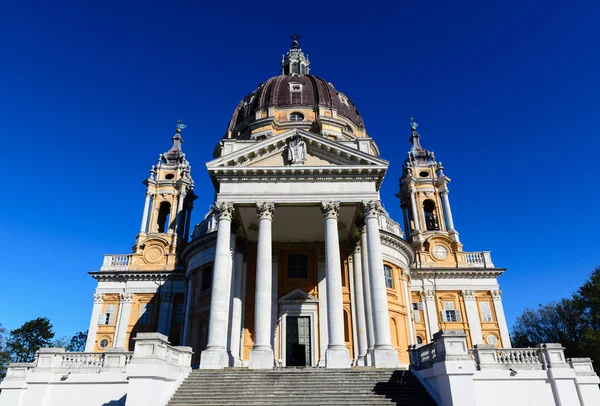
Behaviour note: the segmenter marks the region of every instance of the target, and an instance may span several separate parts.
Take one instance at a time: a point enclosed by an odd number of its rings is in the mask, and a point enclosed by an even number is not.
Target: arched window
[[[351,341],[350,336],[350,317],[346,309],[343,310],[344,314],[344,338],[345,342],[349,342]]]
[[[302,121],[304,120],[304,116],[302,113],[298,112],[294,112],[290,114],[289,119],[291,121]]]
[[[199,290],[204,291],[208,290],[212,288],[212,277],[213,271],[212,266],[210,266],[205,268],[202,270],[201,289]]]
[[[303,64],[301,64],[300,67],[300,71],[301,75],[305,75],[306,73],[306,66]]]
[[[293,62],[292,65],[292,73],[296,73],[298,74],[300,73],[299,69],[299,65],[298,62]]]
[[[417,335],[416,340],[417,344],[423,344],[423,341],[422,337],[418,336]]]
[[[158,233],[166,233],[168,229],[170,221],[170,216],[171,206],[169,202],[162,202],[160,205],[157,223],[158,227]]]
[[[428,231],[439,230],[439,225],[436,210],[435,203],[429,199],[424,201],[423,206],[426,227]]]
[[[393,275],[393,271],[391,267],[387,265],[384,265],[384,270],[385,282],[386,288],[394,289]]]

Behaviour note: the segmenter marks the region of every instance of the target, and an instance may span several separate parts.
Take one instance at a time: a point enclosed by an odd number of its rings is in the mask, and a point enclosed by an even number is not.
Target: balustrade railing
[[[436,356],[436,349],[434,343],[431,343],[426,345],[418,346],[413,347],[410,352],[411,360],[412,365],[417,369],[423,369],[430,368],[433,364],[435,360]]]
[[[61,367],[76,368],[101,368],[104,366],[105,358],[106,353],[75,353],[67,352],[62,355],[62,360]]]
[[[127,270],[129,265],[131,256],[126,254],[105,254],[103,264],[100,271],[122,271]]]
[[[192,233],[192,239],[194,239],[213,232],[218,229],[218,223],[215,215],[212,214],[207,217],[201,222],[195,225],[194,229]]]
[[[488,251],[484,251],[482,252],[463,252],[466,263],[471,267],[493,268],[494,266],[491,259],[491,253]]]
[[[379,217],[379,221],[380,229],[384,231],[388,232],[400,237],[403,237],[403,233],[399,224],[390,218],[384,215],[380,215]]]

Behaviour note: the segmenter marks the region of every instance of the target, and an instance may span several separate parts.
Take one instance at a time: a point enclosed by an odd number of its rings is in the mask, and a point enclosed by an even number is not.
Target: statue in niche
[[[426,212],[426,226],[427,230],[439,230],[439,227],[437,217],[435,213],[433,212]]]
[[[291,165],[301,165],[305,163],[306,159],[306,144],[300,135],[295,135],[292,139],[288,145],[288,160]]]

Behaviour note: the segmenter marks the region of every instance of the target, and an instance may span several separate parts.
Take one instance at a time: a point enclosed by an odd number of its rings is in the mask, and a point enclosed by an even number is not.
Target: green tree
[[[0,322],[0,380],[3,379],[6,374],[7,367],[10,362],[10,356],[6,348],[6,333],[7,331]]]
[[[582,324],[582,329],[581,356],[586,356],[592,358],[594,365],[596,371],[600,373],[600,267],[596,267],[590,276],[589,280],[584,283],[574,295],[574,301],[581,312]]]
[[[71,339],[68,346],[67,345],[67,350],[73,352],[82,352],[85,350],[86,340],[87,342],[88,331],[86,330],[85,332],[81,331],[77,332]]]
[[[24,323],[20,328],[11,331],[7,343],[6,347],[12,361],[15,362],[30,362],[34,360],[36,351],[43,347],[47,347],[51,345],[54,334],[52,330],[52,325],[47,318],[41,317]]]

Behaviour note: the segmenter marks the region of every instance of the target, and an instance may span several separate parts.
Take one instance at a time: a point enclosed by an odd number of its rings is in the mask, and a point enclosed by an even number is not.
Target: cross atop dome
[[[295,33],[289,37],[292,39],[292,44],[286,56],[282,56],[281,66],[282,68],[282,75],[295,76],[303,76],[309,74],[309,67],[310,63],[308,59],[308,55],[304,54],[299,46],[298,39],[301,37]]]

